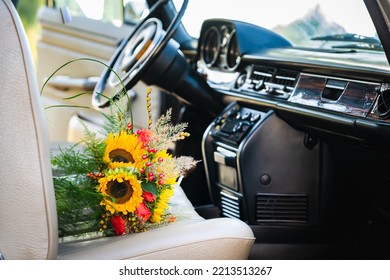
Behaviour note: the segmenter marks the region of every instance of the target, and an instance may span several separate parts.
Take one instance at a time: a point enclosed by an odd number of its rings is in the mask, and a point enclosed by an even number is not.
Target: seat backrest
[[[57,257],[57,219],[50,161],[50,152],[49,138],[35,74],[30,50],[21,21],[10,0],[0,0],[0,79],[1,83],[0,92],[0,194],[0,252],[5,259],[51,259]]]

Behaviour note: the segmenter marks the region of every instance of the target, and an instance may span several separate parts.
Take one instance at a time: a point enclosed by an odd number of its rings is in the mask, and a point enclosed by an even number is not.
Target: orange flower
[[[138,140],[143,143],[143,145],[144,147],[148,145],[149,141],[152,139],[154,134],[152,134],[154,133],[150,130],[141,129],[137,131],[138,136]]]

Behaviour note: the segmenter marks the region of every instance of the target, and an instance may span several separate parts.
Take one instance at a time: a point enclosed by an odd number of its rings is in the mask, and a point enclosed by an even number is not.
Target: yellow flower
[[[156,207],[153,210],[153,214],[151,218],[150,217],[150,221],[154,223],[159,222],[162,220],[162,216],[165,214],[165,210],[169,208],[168,203],[170,199],[174,192],[172,188],[168,188],[162,190],[158,198],[156,203]]]
[[[104,177],[99,180],[98,191],[102,193],[104,197],[100,204],[105,206],[107,210],[112,214],[116,212],[121,212],[126,215],[129,211],[131,213],[135,211],[139,204],[143,203],[141,184],[134,175],[126,172],[120,169],[115,170],[110,172]]]
[[[172,155],[170,154],[165,150],[159,150],[155,155],[155,156],[153,160],[154,162],[157,161],[162,162],[166,159],[168,159],[172,158]]]
[[[114,169],[118,167],[133,167],[140,168],[142,163],[141,157],[146,152],[142,147],[142,143],[139,143],[136,135],[132,134],[128,134],[122,130],[119,135],[110,133],[106,140],[106,146],[105,153],[103,158],[104,162],[109,163],[109,168]]]
[[[152,162],[155,163],[156,167],[156,173],[160,174],[160,173],[164,174],[164,184],[175,184],[176,180],[179,175],[179,173],[176,167],[176,161],[173,159],[171,154],[170,154],[165,150],[161,150],[156,153],[154,158]]]

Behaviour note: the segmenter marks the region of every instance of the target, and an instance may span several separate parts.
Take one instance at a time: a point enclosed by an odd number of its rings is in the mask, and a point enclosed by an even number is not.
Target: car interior
[[[390,4],[389,0],[359,1],[371,18],[377,34],[375,38],[348,34],[311,37],[313,42],[324,41],[335,45],[328,49],[300,47],[274,30],[235,19],[216,17],[202,21],[198,37],[191,36],[184,23],[194,1],[146,0],[147,12],[120,25],[108,24],[104,21],[77,16],[54,1],[48,1],[38,12],[41,34],[37,44],[37,63],[35,68],[21,21],[11,0],[1,0],[1,59],[0,72],[4,83],[0,122],[3,160],[0,171],[0,216],[1,224],[0,231],[0,254],[7,259],[327,259],[387,259],[390,255],[390,177],[387,164],[390,157],[389,141],[390,109],[390,37],[389,26]],[[171,107],[174,122],[186,122],[191,136],[172,147],[173,155],[189,155],[200,161],[195,169],[188,173],[176,190],[170,206],[179,213],[187,213],[186,218],[165,227],[142,233],[125,236],[65,242],[58,235],[50,155],[66,144],[78,142],[85,126],[98,132],[104,122],[104,113],[109,111],[109,102],[98,93],[104,92],[110,99],[118,99],[118,78],[111,69],[119,74],[126,87],[129,102],[135,116],[134,125],[139,129],[147,126],[146,88],[152,87],[152,111],[154,120]],[[123,13],[135,14],[135,1],[125,1]],[[41,87],[52,73],[69,61],[74,62],[59,70],[40,93]],[[104,61],[109,67],[78,59],[83,57]],[[82,91],[90,91],[87,95],[69,98]]]
[[[74,260],[111,259],[115,260],[130,259],[246,259],[254,239],[253,234],[248,225],[239,220],[227,218],[205,219],[199,216],[179,186],[175,190],[175,194],[171,201],[173,213],[180,213],[182,219],[169,226],[137,234],[68,242],[60,242],[57,225],[56,202],[54,194],[52,170],[50,160],[50,143],[43,108],[30,52],[22,24],[12,3],[7,0],[0,2],[2,23],[1,28],[2,39],[1,50],[3,63],[1,69],[5,87],[4,92],[14,92],[19,97],[12,107],[6,101],[2,106],[2,119],[1,123],[3,160],[8,164],[1,167],[1,221],[0,238],[1,256],[5,259],[69,259]],[[15,112],[20,113],[19,118],[13,118]],[[7,187],[13,188],[11,193]]]

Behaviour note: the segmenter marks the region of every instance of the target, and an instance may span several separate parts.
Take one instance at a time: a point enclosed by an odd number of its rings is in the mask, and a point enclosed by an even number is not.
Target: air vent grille
[[[220,191],[221,197],[221,207],[222,215],[228,217],[240,219],[240,198],[237,197],[231,194],[230,194],[223,191],[221,193]]]
[[[308,220],[308,199],[307,195],[298,195],[262,194],[258,194],[256,198],[256,221],[260,223],[263,222],[285,222],[306,223]]]
[[[282,86],[287,88],[287,90],[292,91],[294,88],[296,83],[297,75],[296,73],[279,71],[275,76],[275,80],[274,83]]]
[[[254,67],[252,71],[250,72],[243,88],[250,91],[262,94],[270,94],[279,97],[284,98],[288,98],[294,89],[298,76],[298,72],[276,69],[277,68],[258,67]]]
[[[260,81],[261,82],[265,83],[271,81],[274,74],[274,72],[273,70],[269,70],[263,69],[264,70],[258,69],[260,70],[254,70],[251,76],[253,85],[258,85]]]

